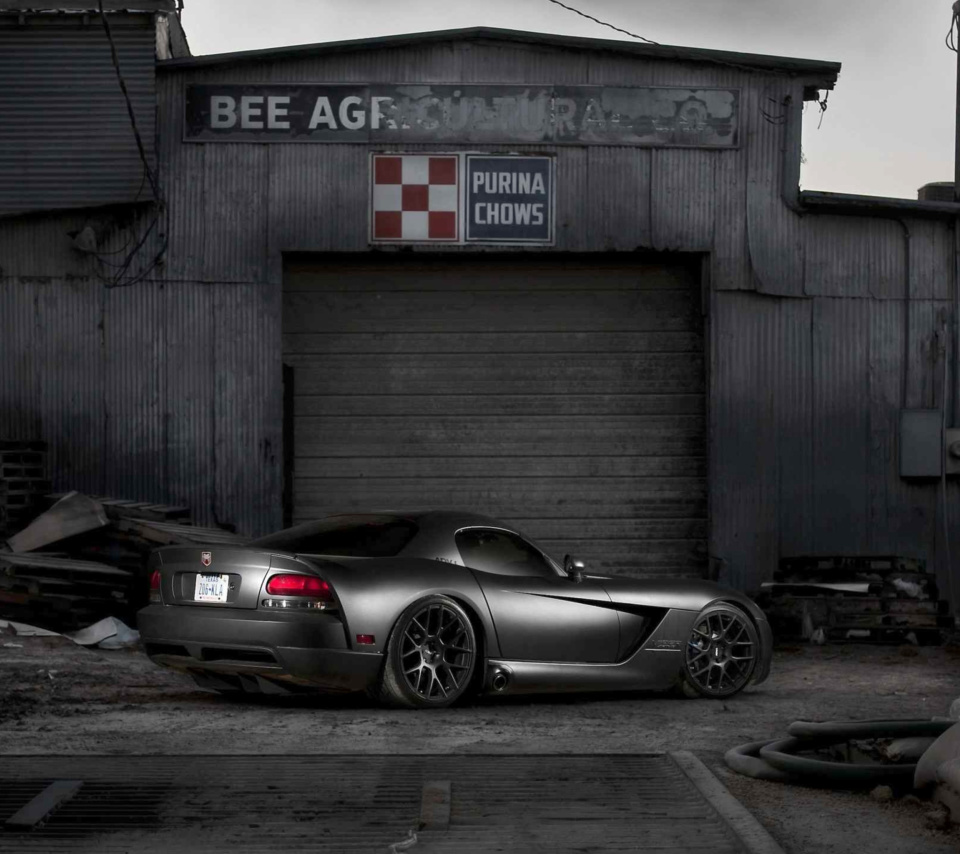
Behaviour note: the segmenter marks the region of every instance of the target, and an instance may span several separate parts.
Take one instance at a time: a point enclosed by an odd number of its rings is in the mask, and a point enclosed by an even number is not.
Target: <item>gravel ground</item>
[[[771,679],[728,701],[688,700],[656,694],[603,695],[488,699],[450,710],[422,713],[383,709],[363,697],[227,699],[198,690],[188,678],[154,667],[138,649],[112,652],[80,648],[62,638],[21,638],[0,632],[0,755],[323,753],[578,753],[694,751],[771,832],[789,854],[837,854],[870,850],[871,854],[943,854],[960,851],[960,830],[941,831],[928,825],[925,804],[902,800],[879,803],[865,794],[832,792],[757,781],[731,773],[722,763],[723,751],[740,743],[783,735],[791,721],[929,717],[946,714],[950,702],[960,695],[960,648],[875,647],[871,646],[782,647],[776,651]]]

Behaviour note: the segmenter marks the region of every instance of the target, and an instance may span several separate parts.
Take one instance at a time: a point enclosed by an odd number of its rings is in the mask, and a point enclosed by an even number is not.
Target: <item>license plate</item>
[[[222,603],[227,601],[229,582],[229,575],[219,574],[210,575],[206,574],[198,574],[196,579],[195,592],[195,601],[216,602]]]

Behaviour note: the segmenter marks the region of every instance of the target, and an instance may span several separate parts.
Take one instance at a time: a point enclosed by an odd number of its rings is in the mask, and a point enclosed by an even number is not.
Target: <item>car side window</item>
[[[456,535],[456,544],[463,562],[465,566],[481,571],[499,575],[557,577],[558,574],[539,551],[516,535],[501,530],[478,528],[470,528],[459,531]]]

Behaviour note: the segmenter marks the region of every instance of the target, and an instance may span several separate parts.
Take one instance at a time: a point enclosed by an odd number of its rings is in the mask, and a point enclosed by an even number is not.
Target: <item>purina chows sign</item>
[[[351,85],[329,84],[186,84],[184,139],[191,142],[362,143],[431,143],[472,144],[532,143],[669,147],[730,148],[739,145],[740,94],[738,89],[701,89],[643,87],[389,84]]]
[[[533,244],[552,245],[554,241],[555,217],[555,161],[551,156],[491,155],[480,153],[447,153],[427,154],[419,153],[375,153],[371,155],[370,241],[374,243]]]

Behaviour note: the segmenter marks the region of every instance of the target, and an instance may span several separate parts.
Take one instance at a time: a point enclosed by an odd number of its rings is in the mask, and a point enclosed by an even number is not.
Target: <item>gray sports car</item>
[[[768,677],[773,637],[764,615],[746,595],[707,581],[607,577],[587,573],[582,563],[568,554],[562,566],[523,534],[490,518],[465,512],[341,514],[274,533],[242,547],[161,548],[152,557],[150,604],[138,614],[145,651],[154,662],[190,673],[201,686],[223,692],[366,691],[391,704],[419,708],[446,707],[468,694],[681,688],[686,694],[725,698]]]

